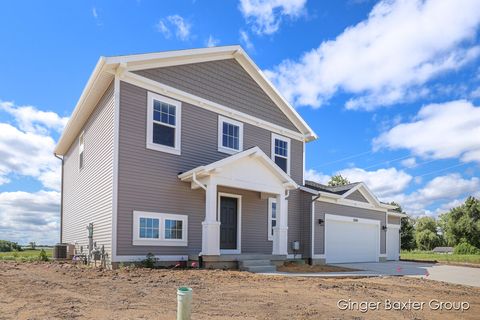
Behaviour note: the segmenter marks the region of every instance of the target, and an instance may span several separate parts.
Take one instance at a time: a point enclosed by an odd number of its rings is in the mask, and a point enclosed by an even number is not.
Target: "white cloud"
[[[475,99],[476,98],[480,98],[480,87],[477,88],[471,92],[470,96]]]
[[[406,189],[412,180],[412,176],[401,170],[391,167],[393,168],[380,169],[373,171],[369,171],[359,168],[349,168],[341,170],[338,173],[345,177],[352,182],[364,182],[368,187],[378,198],[383,199],[400,193]]]
[[[407,213],[415,215],[430,214],[437,213],[449,206],[452,206],[459,202],[452,201],[464,195],[476,194],[480,187],[480,179],[477,177],[473,177],[469,179],[464,179],[458,172],[446,175],[436,177],[430,181],[422,188],[409,194],[402,194],[396,195],[389,199],[397,202],[402,205],[402,206]],[[441,201],[443,204],[439,206],[440,210],[430,211],[426,209],[428,206]]]
[[[405,167],[409,168],[413,168],[413,167],[417,166],[416,158],[412,157],[406,159],[401,161],[401,164]]]
[[[209,35],[209,37],[206,42],[206,46],[208,47],[212,47],[217,46],[220,42],[220,40],[215,38],[211,35]]]
[[[181,15],[175,14],[176,15],[171,15],[165,18],[163,18],[157,23],[155,27],[156,27],[157,31],[163,34],[166,39],[170,38],[172,33],[171,28],[175,29],[175,34],[177,39],[184,41],[189,40],[191,33],[191,24],[185,20]]]
[[[60,190],[60,171],[61,161],[53,156],[53,151],[56,143],[51,134],[62,130],[69,118],[63,118],[52,112],[41,111],[31,106],[16,106],[11,102],[4,102],[0,101],[0,110],[6,112],[12,116],[18,126],[18,128],[8,123],[0,123],[0,171],[0,184],[10,182],[8,176],[12,174],[32,177],[40,181],[45,188],[56,190]]]
[[[95,19],[98,19],[98,15],[96,7],[93,7],[92,10],[92,14]]]
[[[404,148],[419,156],[436,159],[455,158],[459,158],[465,162],[473,161],[480,162],[480,108],[465,100],[460,100],[439,104],[432,104],[422,107],[414,119],[410,122],[398,124],[378,137],[374,139],[373,144],[375,149],[383,148],[396,149]]]
[[[247,49],[252,50],[254,49],[254,46],[249,37],[248,33],[243,30],[240,30],[240,38],[241,42],[245,45]]]
[[[0,109],[8,113],[13,116],[18,124],[20,129],[24,131],[29,132],[45,134],[51,129],[58,132],[62,131],[68,121],[68,117],[61,117],[56,113],[49,111],[42,111],[32,106],[15,106],[13,102],[0,101]]]
[[[60,204],[60,193],[55,191],[41,191],[33,193],[19,191],[15,192],[6,192],[0,193],[0,232],[2,238],[21,243],[26,244],[31,241],[35,241],[39,244],[51,244],[59,241],[58,237]]]
[[[356,94],[347,104],[347,108],[359,108],[370,109],[407,100],[414,100],[429,93],[422,85],[442,73],[458,69],[479,56],[480,47],[473,44],[480,22],[480,2],[475,0],[413,1],[390,1],[384,0],[375,5],[366,20],[347,28],[336,39],[322,42],[319,47],[303,54],[299,61],[285,60],[272,70],[266,70],[267,74],[286,97],[296,105],[310,105],[318,108],[339,91]]]
[[[309,169],[305,171],[304,176],[306,180],[308,180],[323,184],[327,184],[330,179],[330,176],[316,171],[317,170],[311,169]]]
[[[296,18],[305,12],[306,0],[240,0],[239,8],[243,16],[252,27],[252,31],[258,34],[272,34],[278,31],[283,17]]]

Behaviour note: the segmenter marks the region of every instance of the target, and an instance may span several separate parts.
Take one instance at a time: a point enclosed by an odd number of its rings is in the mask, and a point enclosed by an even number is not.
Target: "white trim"
[[[311,207],[311,257],[313,258],[315,255],[314,247],[315,241],[315,201],[312,200],[316,197],[314,196],[312,196]]]
[[[401,227],[400,225],[396,224],[387,224],[387,230],[390,228],[396,229],[400,229]]]
[[[189,63],[227,59],[235,59],[257,83],[301,133],[299,140],[311,141],[317,138],[315,133],[288,102],[282,97],[278,91],[240,46],[221,47],[185,50],[172,51],[156,53],[110,57],[100,57],[94,70],[90,77],[60,138],[55,148],[54,152],[59,155],[64,155],[82,127],[92,112],[101,94],[105,88],[105,83],[111,81],[113,70],[118,67],[128,70],[151,68],[157,66],[177,65]]]
[[[326,259],[325,254],[314,254],[313,257],[313,259]]]
[[[387,222],[387,229],[385,233],[385,257],[388,261],[389,244],[389,238],[388,234],[390,230],[394,230],[396,229],[398,233],[398,243],[399,247],[397,249],[396,255],[395,259],[389,261],[398,261],[400,257],[401,245],[400,225],[394,224],[388,224]]]
[[[113,160],[113,178],[112,185],[113,189],[112,196],[112,233],[111,240],[112,238],[111,250],[112,262],[117,261],[117,255],[116,257],[117,249],[117,223],[118,201],[118,174],[119,152],[119,135],[120,109],[120,82],[119,77],[115,74],[114,83],[114,137]]]
[[[155,255],[154,258],[158,261],[175,262],[184,261],[188,261],[189,258],[188,255]],[[146,259],[146,255],[128,255],[126,256],[122,255],[120,256],[116,256],[116,259],[111,262],[137,262]]]
[[[177,101],[161,95],[156,94],[152,92],[147,92],[147,120],[146,131],[146,148],[158,151],[179,155],[181,154],[181,102]],[[175,146],[173,147],[157,144],[153,142],[153,123],[158,121],[153,120],[153,113],[154,101],[158,101],[166,103],[175,107],[175,126],[159,122],[158,124],[166,126],[175,128]]]
[[[164,213],[151,212],[141,211],[133,211],[133,235],[132,244],[135,246],[188,246],[188,215],[184,215]],[[145,238],[140,238],[139,233],[139,222],[140,218],[154,218],[159,220],[159,239]],[[175,220],[182,221],[182,239],[165,239],[165,220]]]
[[[387,214],[388,216],[401,217],[399,218],[407,217],[407,214],[402,213],[398,212],[394,212],[388,211]]]
[[[84,154],[85,148],[85,132],[86,131],[82,130],[78,138],[79,144],[78,154],[79,164],[79,168],[80,172],[84,167],[85,165],[85,152]]]
[[[220,254],[241,254],[241,225],[242,219],[241,221],[242,209],[242,195],[234,194],[229,193],[219,192],[217,197],[218,201],[217,210],[217,219],[220,223],[220,229],[221,227],[221,219],[220,221],[221,214],[220,209],[221,211],[221,197],[237,198],[237,249],[220,249]],[[221,247],[221,242],[220,245]]]
[[[342,216],[331,214],[326,213],[324,219],[324,255],[326,260],[328,251],[327,242],[327,232],[328,234],[327,222],[328,220],[332,221],[353,222],[363,224],[367,224],[376,225],[378,230],[378,237],[376,243],[377,261],[379,261],[380,255],[381,243],[380,245],[381,239],[381,221],[372,219],[360,218],[348,216]],[[325,263],[328,263],[327,259]]]
[[[279,140],[287,143],[287,170],[286,174],[290,175],[291,149],[291,141],[289,138],[273,133],[271,133],[271,158],[272,160],[275,164],[276,166],[275,160],[275,156],[279,156],[280,157],[285,158],[284,156],[276,155],[275,152],[275,140]]]
[[[301,254],[288,254],[287,257],[287,259],[302,259],[303,255]]]
[[[267,226],[268,226],[267,231],[267,238],[269,241],[273,241],[273,236],[272,231],[273,233],[272,226],[272,220],[273,222],[272,215],[272,206],[274,202],[276,205],[276,199],[274,198],[268,198],[268,209],[267,207],[268,218],[267,216],[268,221]],[[276,212],[276,216],[275,221],[278,222],[278,216]],[[278,224],[279,223],[276,223],[276,227]]]
[[[379,257],[387,257],[387,254],[379,254]]]
[[[378,211],[384,213],[386,212],[386,209],[372,205],[372,204],[345,199],[340,198],[336,197],[327,197],[326,198],[325,193],[321,192],[318,193],[323,197],[318,198],[316,201],[330,203],[352,207],[365,209],[369,210]]]
[[[121,80],[148,90],[155,92],[193,105],[228,117],[234,118],[242,122],[251,124],[265,129],[291,138],[302,142],[306,138],[302,134],[253,116],[247,114],[209,100],[200,97],[178,89],[130,72],[125,72]]]
[[[244,139],[243,123],[230,118],[225,117],[221,115],[218,115],[218,134],[217,132],[218,140],[218,151],[221,152],[229,154],[234,154],[243,151],[243,137]],[[225,123],[233,125],[239,127],[239,150],[223,146],[223,123]]]

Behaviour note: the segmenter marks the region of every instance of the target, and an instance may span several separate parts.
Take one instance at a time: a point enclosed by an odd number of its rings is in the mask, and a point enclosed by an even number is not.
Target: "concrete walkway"
[[[388,261],[390,262],[376,263],[359,263],[337,264],[335,266],[358,269],[372,272],[387,276],[393,276],[397,275],[414,277],[446,282],[456,284],[480,287],[480,268],[457,266],[438,264],[416,262],[398,261]]]
[[[264,274],[272,275],[298,277],[325,277],[329,278],[340,277],[367,277],[390,276],[406,276],[446,282],[448,283],[480,287],[480,268],[457,266],[437,264],[401,261],[388,261],[390,262],[370,263],[356,263],[334,264],[334,266],[355,269],[363,271],[342,272],[306,273],[292,273],[284,272],[266,273]]]

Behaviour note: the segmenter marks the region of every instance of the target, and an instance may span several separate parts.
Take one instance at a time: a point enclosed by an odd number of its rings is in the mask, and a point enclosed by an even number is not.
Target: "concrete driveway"
[[[369,263],[351,263],[335,264],[333,265],[371,272],[372,274],[387,275],[397,275],[417,277],[457,284],[480,287],[480,268],[457,266],[417,262],[397,261],[387,261],[389,262]]]

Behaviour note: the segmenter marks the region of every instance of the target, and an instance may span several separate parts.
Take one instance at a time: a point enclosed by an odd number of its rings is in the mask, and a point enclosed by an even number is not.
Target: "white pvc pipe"
[[[192,289],[187,287],[181,287],[177,289],[177,320],[190,320],[191,318],[191,311],[192,293]]]

